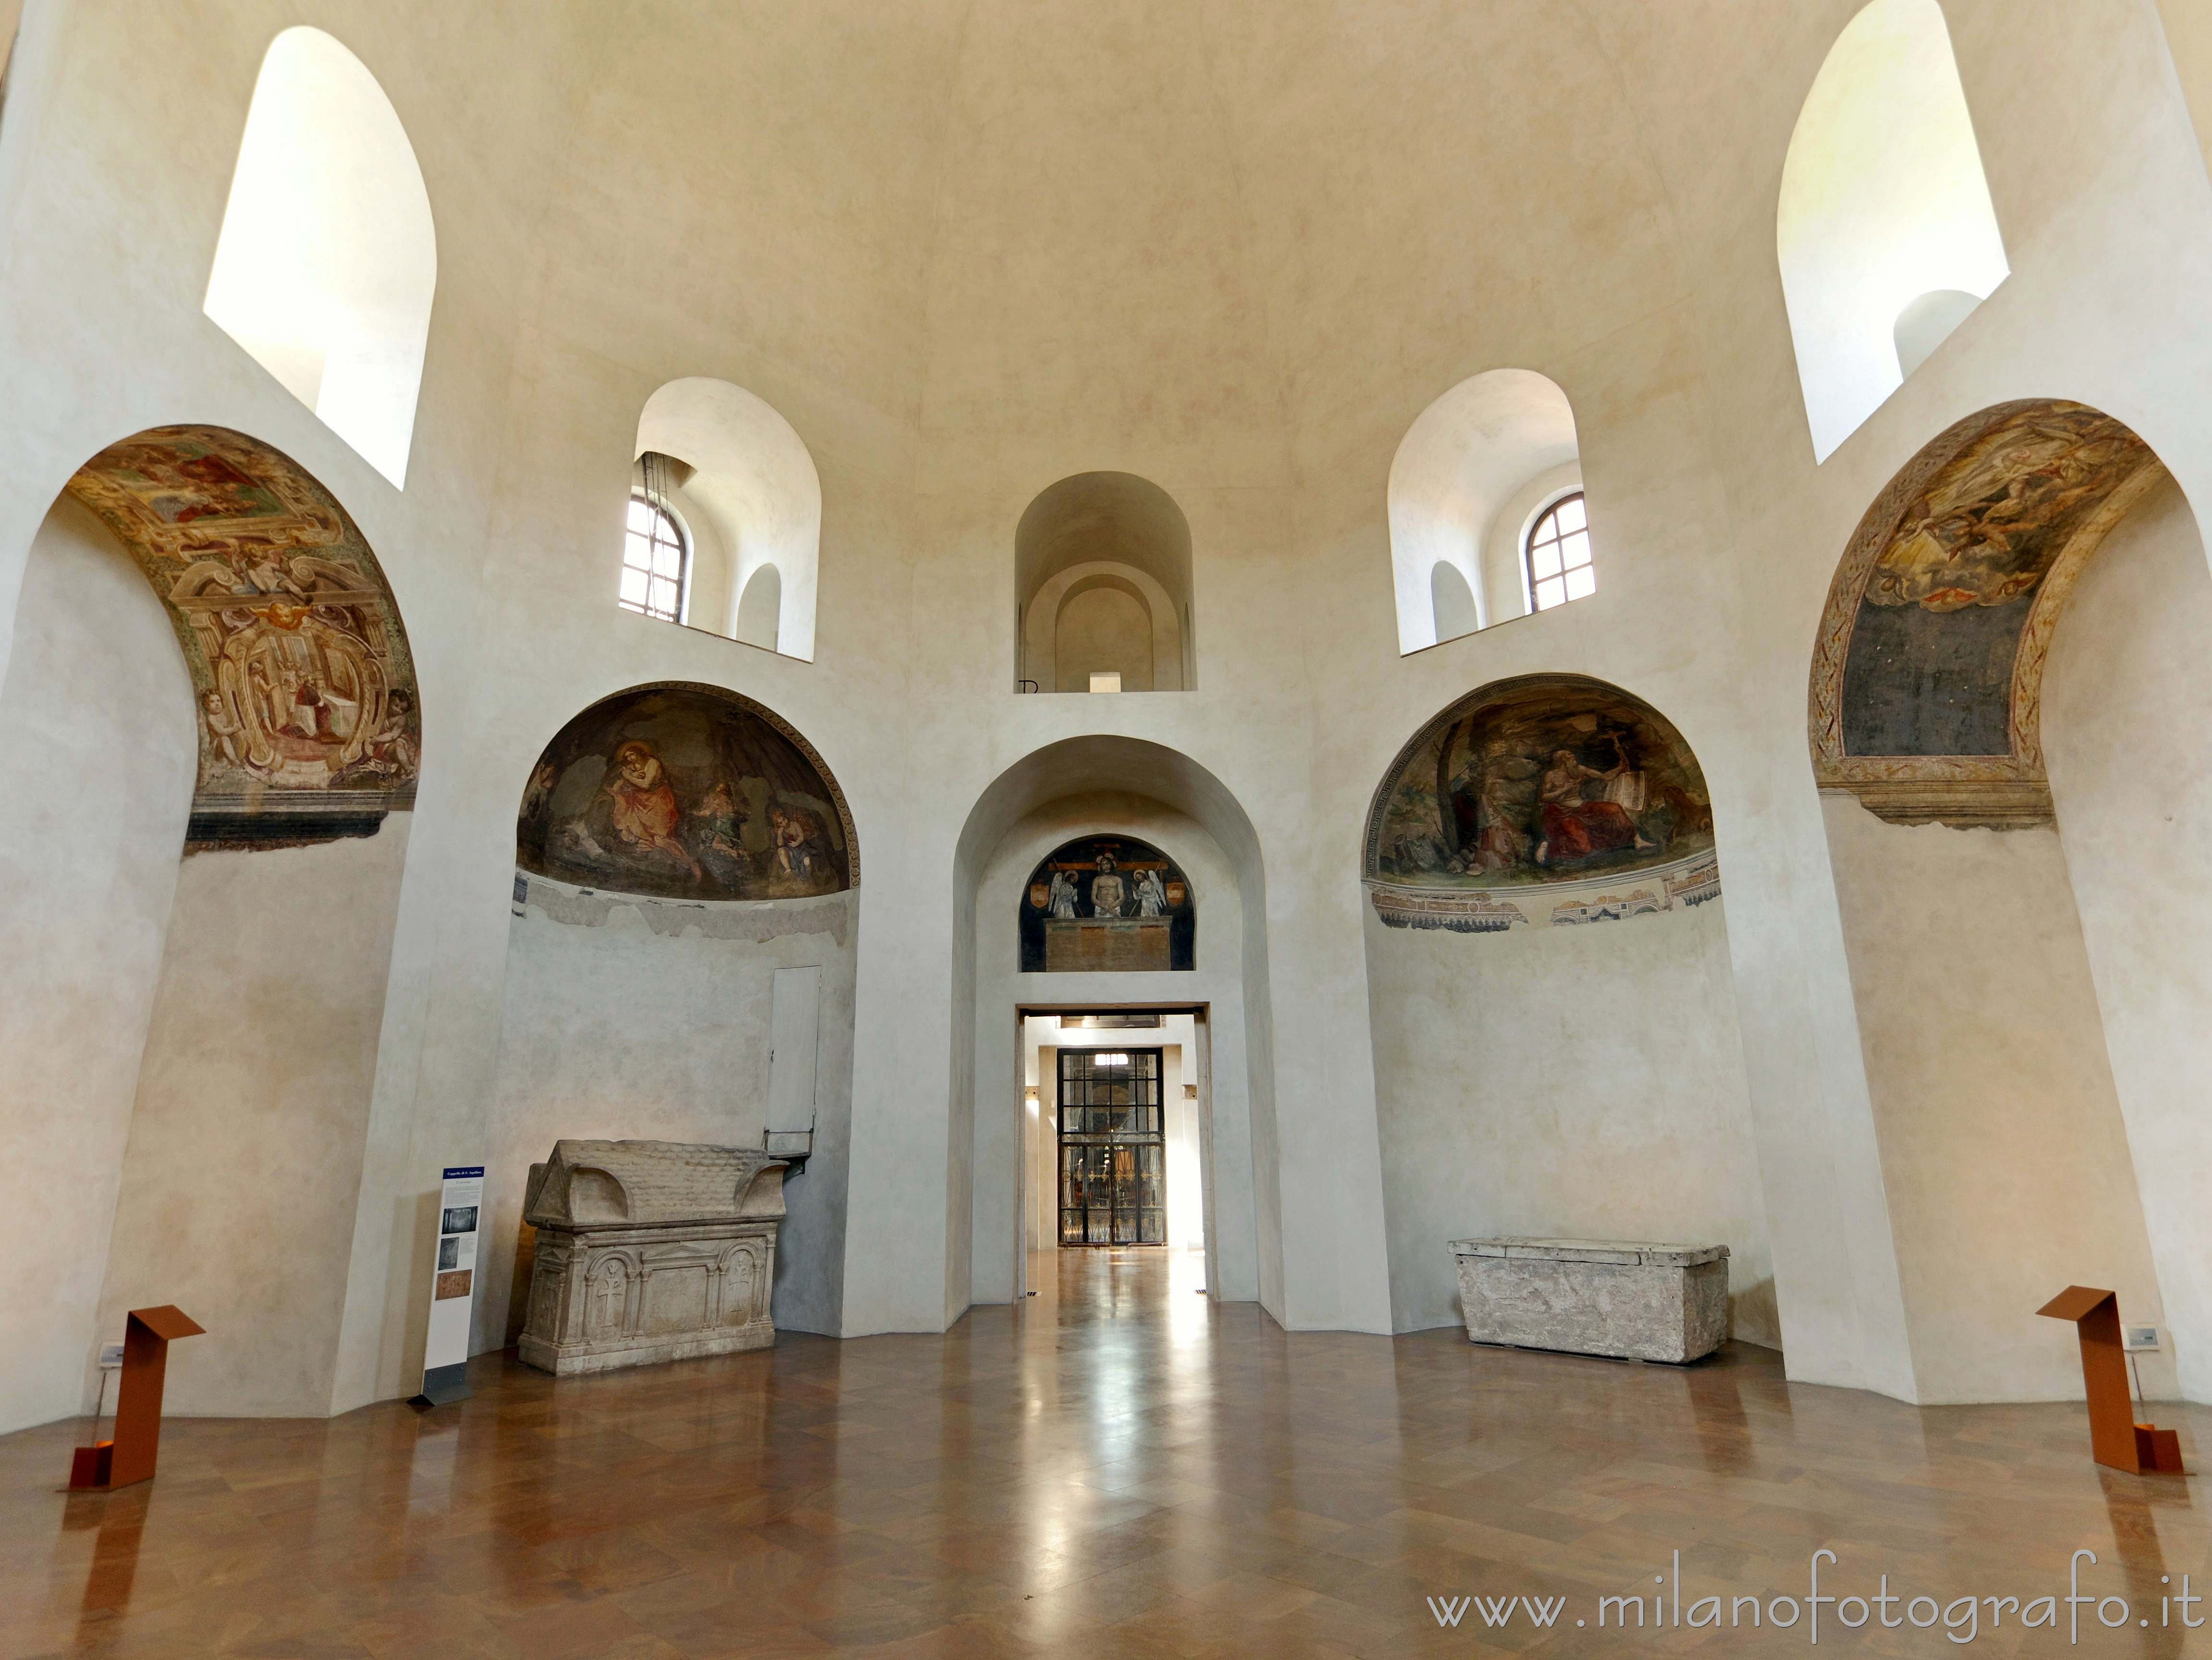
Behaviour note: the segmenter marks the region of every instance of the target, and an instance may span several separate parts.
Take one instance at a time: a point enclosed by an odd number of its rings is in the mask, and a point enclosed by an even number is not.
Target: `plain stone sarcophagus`
[[[1503,1237],[1452,1242],[1468,1333],[1474,1341],[1681,1364],[1698,1359],[1716,1349],[1727,1337],[1729,1247],[1596,1240]]]
[[[785,1213],[782,1162],[759,1150],[643,1140],[562,1140],[546,1163],[532,1166],[523,1216],[538,1231],[528,1316],[519,1346],[525,1363],[563,1376],[769,1347],[775,1337],[770,1310],[777,1225]]]

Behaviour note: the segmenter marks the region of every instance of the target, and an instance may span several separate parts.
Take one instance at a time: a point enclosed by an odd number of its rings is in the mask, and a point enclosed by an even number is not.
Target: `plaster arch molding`
[[[685,620],[691,625],[811,662],[814,657],[822,508],[819,475],[806,445],[787,420],[764,399],[728,382],[703,376],[668,381],[648,398],[640,417],[633,455],[655,453],[672,458],[690,470],[679,483],[692,519],[705,518],[714,534],[695,544],[691,600]],[[763,613],[770,588],[757,584],[773,584],[773,617]]]

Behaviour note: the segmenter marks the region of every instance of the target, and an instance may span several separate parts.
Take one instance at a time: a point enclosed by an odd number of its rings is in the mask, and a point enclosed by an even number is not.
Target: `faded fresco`
[[[1023,893],[1018,921],[1022,972],[1194,970],[1195,903],[1188,879],[1171,859],[1147,842],[1125,836],[1094,835],[1058,847],[1034,869]]]
[[[1913,458],[1868,511],[1838,566],[1816,644],[1810,697],[1815,773],[1822,785],[1845,787],[1885,818],[1996,826],[2049,822],[2050,803],[2037,732],[2041,673],[2053,627],[2074,581],[2103,535],[2164,471],[2142,441],[2113,417],[2076,404],[2036,400],[1997,406],[1957,423]]]
[[[1966,447],[1909,505],[1874,563],[1860,603],[1844,672],[1844,745],[1853,755],[1968,756],[2008,753],[2010,692],[2018,645],[2039,587],[2061,551],[2101,504],[2118,474],[2140,464],[2144,447],[2123,424],[2091,409],[2045,408],[1999,425]]]
[[[1614,920],[1698,903],[1719,892],[1710,797],[1694,757],[1673,727],[1648,706],[1601,683],[1570,677],[1536,677],[1484,689],[1437,718],[1401,753],[1370,812],[1364,873],[1377,915],[1389,925],[1487,932],[1532,922],[1557,925]]]
[[[132,553],[168,609],[192,678],[201,743],[192,836],[200,842],[266,842],[287,827],[304,840],[344,821],[411,806],[420,761],[421,724],[405,633],[381,569],[358,529],[326,489],[281,453],[234,432],[207,426],[155,429],[100,452],[70,479],[68,491],[99,515]]]
[[[517,827],[517,863],[525,871],[594,889],[661,897],[715,901],[757,901],[826,895],[854,885],[858,873],[844,799],[811,747],[781,720],[749,700],[704,685],[668,684],[635,689],[590,707],[563,727],[532,768]]]

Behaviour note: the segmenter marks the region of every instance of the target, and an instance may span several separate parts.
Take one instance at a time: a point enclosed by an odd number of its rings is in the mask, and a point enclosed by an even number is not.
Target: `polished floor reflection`
[[[1688,1371],[1475,1348],[1449,1330],[1394,1340],[1282,1333],[1251,1305],[1211,1306],[1190,1257],[1158,1251],[1072,1250],[1036,1259],[1024,1306],[976,1310],[949,1335],[836,1341],[787,1333],[774,1352],[559,1383],[496,1355],[472,1365],[475,1400],[428,1414],[388,1404],[330,1421],[171,1420],[156,1481],[105,1498],[62,1495],[75,1424],[0,1438],[0,1656],[559,1657],[1572,1654],[1700,1647],[1759,1653],[1804,1643],[1817,1611],[1822,1644],[1864,1653],[1949,1653],[1971,1615],[1978,1651],[2057,1652],[2079,1614],[2081,1653],[2212,1653],[2167,1598],[2207,1589],[2208,1511],[2195,1478],[2122,1476],[2092,1467],[2079,1406],[1913,1409],[1863,1393],[1786,1384],[1772,1353],[1743,1347]],[[2021,1630],[2038,1596],[2064,1595],[2075,1549],[2082,1591],[2118,1604],[2055,1606],[2056,1629]],[[1809,1558],[1825,1546],[1823,1595],[1874,1597],[1886,1572],[1893,1604],[1805,1608]],[[2168,1408],[2193,1467],[2212,1450],[2212,1412]]]

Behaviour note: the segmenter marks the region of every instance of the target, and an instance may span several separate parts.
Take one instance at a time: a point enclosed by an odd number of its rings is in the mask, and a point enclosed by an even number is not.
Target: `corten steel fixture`
[[[155,1474],[167,1346],[173,1340],[203,1334],[204,1329],[172,1304],[129,1311],[112,1439],[75,1449],[70,1486],[72,1490],[108,1490],[149,1480]]]
[[[2076,1323],[2082,1359],[2094,1462],[2129,1472],[2185,1474],[2177,1432],[2134,1422],[2117,1296],[2112,1291],[2072,1286],[2037,1311],[2039,1315]]]

